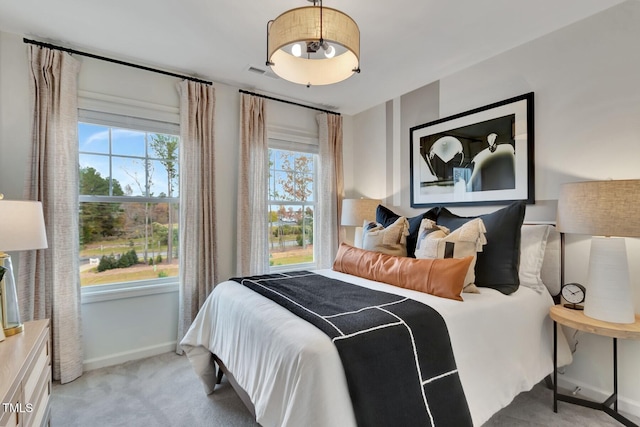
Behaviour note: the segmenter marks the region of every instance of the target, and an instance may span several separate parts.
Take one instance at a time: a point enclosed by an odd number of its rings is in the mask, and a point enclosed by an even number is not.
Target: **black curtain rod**
[[[280,102],[305,108],[311,109],[329,114],[332,114],[340,116],[340,113],[315,107],[298,103],[291,101],[281,99],[269,96],[248,91],[239,88],[239,92],[242,93],[251,95],[263,98]]]
[[[93,54],[59,46],[54,45],[25,38],[23,38],[23,42],[25,43],[62,51],[78,55],[84,56],[117,64],[131,67],[143,70],[192,81],[204,84],[211,85],[211,81],[202,80],[194,77],[178,74],[166,71],[119,60]]]

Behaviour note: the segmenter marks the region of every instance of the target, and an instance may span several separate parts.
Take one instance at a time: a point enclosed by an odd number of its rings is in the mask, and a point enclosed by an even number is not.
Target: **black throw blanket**
[[[358,426],[418,426],[455,427],[472,426],[472,421],[458,374],[445,322],[433,308],[409,298],[365,288],[305,271],[231,279],[276,302],[326,333],[335,344],[342,362]]]

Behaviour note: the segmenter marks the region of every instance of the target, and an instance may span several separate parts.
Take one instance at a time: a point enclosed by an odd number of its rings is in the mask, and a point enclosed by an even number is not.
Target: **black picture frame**
[[[534,94],[532,92],[410,128],[410,186],[412,207],[428,207],[436,205],[486,205],[507,204],[521,199],[530,204],[534,204]]]

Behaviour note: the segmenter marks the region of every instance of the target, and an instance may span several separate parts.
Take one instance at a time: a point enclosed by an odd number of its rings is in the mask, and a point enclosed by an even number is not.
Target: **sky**
[[[135,196],[145,195],[145,168],[144,164],[145,150],[145,132],[112,127],[111,138],[111,166],[109,154],[109,126],[79,123],[78,127],[79,149],[80,153],[79,157],[80,167],[93,167],[105,178],[111,176],[118,181],[125,192],[128,184]],[[167,170],[158,160],[151,160],[151,185],[149,189],[152,196],[157,196],[162,193],[168,194]],[[148,149],[150,157],[156,157],[150,146]],[[174,196],[177,196],[178,187],[174,187]],[[148,133],[148,140],[155,133]]]
[[[119,182],[126,195],[128,185],[134,197],[144,195],[145,174],[144,159],[146,149],[152,158],[156,156],[151,147],[146,147],[145,137],[149,140],[154,133],[146,133],[142,131],[113,127],[111,131],[111,147],[109,143],[109,126],[85,123],[79,123],[78,128],[79,150],[79,158],[80,168],[93,167],[105,178],[111,176]],[[271,156],[270,185],[272,193],[275,189],[283,195],[282,186],[279,181],[286,180],[281,153],[285,153],[290,156],[290,165],[296,156],[305,156],[310,154],[295,153],[285,150],[270,150]],[[149,189],[153,196],[157,196],[162,193],[168,194],[167,172],[165,167],[157,160],[151,160],[151,185]],[[313,202],[313,193],[306,202]],[[177,196],[177,185],[173,195]],[[293,206],[296,211],[301,206]],[[313,174],[312,165],[310,173]]]

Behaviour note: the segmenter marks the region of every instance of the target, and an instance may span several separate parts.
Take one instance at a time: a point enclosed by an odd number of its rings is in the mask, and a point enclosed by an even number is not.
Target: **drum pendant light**
[[[360,34],[358,26],[351,17],[335,9],[323,7],[322,0],[312,0],[314,5],[288,10],[267,24],[267,64],[279,77],[292,82],[309,86],[314,85],[327,85],[342,81],[359,72],[360,42]]]

